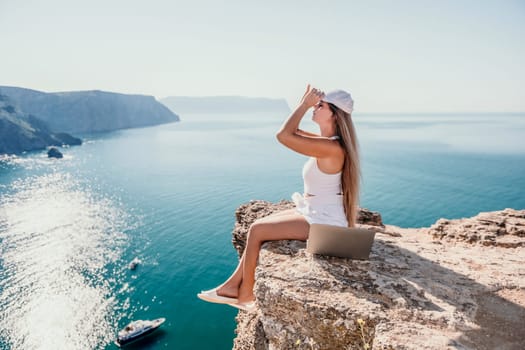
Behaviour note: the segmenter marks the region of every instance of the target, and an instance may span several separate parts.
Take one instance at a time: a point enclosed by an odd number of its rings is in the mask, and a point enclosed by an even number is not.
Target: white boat
[[[165,322],[165,318],[159,318],[154,320],[137,320],[130,323],[124,328],[118,332],[118,336],[115,344],[120,347],[134,341],[139,339],[153,332]]]

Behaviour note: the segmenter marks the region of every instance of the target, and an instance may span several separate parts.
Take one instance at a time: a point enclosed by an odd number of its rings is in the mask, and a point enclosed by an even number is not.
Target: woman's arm
[[[339,144],[327,138],[321,137],[318,135],[308,135],[302,130],[298,132],[300,122],[309,108],[313,106],[319,102],[323,94],[315,89],[311,89],[309,84],[300,104],[283,124],[281,128],[276,135],[278,140],[287,147],[301,154],[318,158],[324,158],[338,155],[341,151]]]
[[[302,136],[319,137],[321,137],[321,135],[317,134],[302,130],[303,129],[297,129],[296,133]]]

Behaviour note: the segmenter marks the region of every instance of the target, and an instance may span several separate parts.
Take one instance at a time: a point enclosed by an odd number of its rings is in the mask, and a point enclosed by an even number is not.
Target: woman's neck
[[[329,137],[336,136],[336,132],[334,127],[332,126],[326,126],[324,127],[320,126],[320,132],[321,136],[325,137]]]

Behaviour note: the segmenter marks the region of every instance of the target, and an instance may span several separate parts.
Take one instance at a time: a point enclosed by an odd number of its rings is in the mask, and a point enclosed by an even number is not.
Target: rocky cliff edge
[[[314,255],[305,251],[305,242],[293,241],[266,242],[262,248],[257,269],[255,291],[258,309],[255,313],[238,312],[234,349],[513,349],[525,349],[525,210],[506,209],[502,211],[483,213],[469,219],[451,220],[440,219],[429,228],[408,229],[382,224],[380,214],[361,209],[359,218],[360,226],[378,230],[369,261],[362,261]],[[233,234],[233,243],[240,255],[244,247],[246,234],[251,223],[256,219],[293,206],[290,202],[271,203],[262,201],[253,201],[238,208],[236,213],[237,221]]]

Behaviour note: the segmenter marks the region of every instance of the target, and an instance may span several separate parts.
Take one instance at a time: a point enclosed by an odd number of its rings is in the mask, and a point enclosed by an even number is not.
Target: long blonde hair
[[[349,227],[355,227],[357,220],[358,207],[359,199],[359,191],[361,176],[359,153],[359,146],[354,126],[350,114],[343,111],[329,102],[328,104],[335,117],[336,129],[336,133],[339,137],[339,140],[344,150],[345,158],[341,178],[344,208]]]

